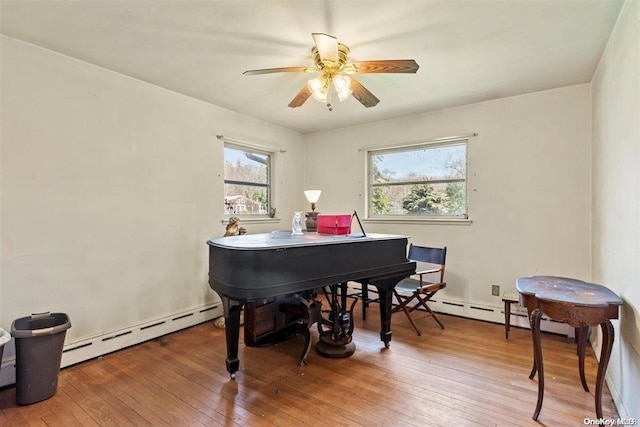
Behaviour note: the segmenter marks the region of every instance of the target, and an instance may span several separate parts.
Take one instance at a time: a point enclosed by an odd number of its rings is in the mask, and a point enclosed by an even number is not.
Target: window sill
[[[279,223],[282,219],[275,217],[274,218],[268,217],[254,217],[256,218],[248,217],[237,217],[240,219],[240,223],[246,224],[247,223],[261,224],[272,223]],[[229,224],[229,218],[225,218],[221,220],[222,224]]]
[[[367,218],[362,220],[362,222],[367,223],[394,224],[417,224],[452,225],[472,225],[472,219],[440,218],[408,218],[400,217],[396,218],[388,217],[384,218]]]

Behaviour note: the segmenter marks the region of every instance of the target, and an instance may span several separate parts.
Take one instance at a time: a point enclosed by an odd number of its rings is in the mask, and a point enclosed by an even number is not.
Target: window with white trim
[[[444,143],[429,143],[393,148],[368,151],[368,179],[367,184],[368,218],[455,219],[467,219],[467,139],[463,139]]]
[[[224,151],[224,195],[225,215],[250,216],[268,216],[270,210],[272,194],[271,175],[272,153],[225,142]]]

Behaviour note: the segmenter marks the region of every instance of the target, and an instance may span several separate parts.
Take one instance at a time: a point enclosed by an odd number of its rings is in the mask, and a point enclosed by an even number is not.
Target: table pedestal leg
[[[537,366],[536,368],[535,357],[534,360],[531,372],[530,371],[529,379],[533,379],[535,376],[537,372]]]
[[[534,359],[531,372],[530,371],[529,379],[533,379],[536,374],[537,370],[536,366],[535,357],[534,358]],[[533,333],[532,322],[532,318],[533,310],[528,306],[527,305],[528,318],[530,322],[530,327]]]
[[[533,341],[534,355],[534,368],[531,378],[535,375],[536,366],[538,373],[538,397],[536,407],[532,419],[537,420],[542,405],[544,392],[544,372],[542,356],[542,352],[540,334],[540,321],[543,313],[538,309],[535,309],[531,315],[531,320],[530,318]]]
[[[586,381],[584,367],[585,357],[585,353],[588,331],[588,326],[581,326],[576,328],[576,331],[578,335],[578,347],[579,365],[579,369],[580,377],[582,384],[583,388],[586,392],[590,392]]]
[[[598,419],[603,418],[602,409],[602,395],[604,384],[604,379],[608,363],[610,358],[614,337],[614,332],[612,324],[609,319],[606,319],[600,324],[603,336],[602,339],[602,347],[598,370],[596,382],[595,402],[596,408],[596,415]]]

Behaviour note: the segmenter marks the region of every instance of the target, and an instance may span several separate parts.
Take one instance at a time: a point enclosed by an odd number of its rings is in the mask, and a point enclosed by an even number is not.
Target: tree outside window
[[[368,194],[369,205],[368,212],[370,218],[382,217],[467,218],[467,188],[466,184],[467,154],[467,139],[445,143],[416,145],[409,147],[371,151],[368,154],[369,161]]]
[[[225,215],[256,216],[266,216],[269,212],[271,196],[271,182],[270,175],[272,155],[269,153],[247,148],[232,144],[225,144],[224,151],[224,195]]]

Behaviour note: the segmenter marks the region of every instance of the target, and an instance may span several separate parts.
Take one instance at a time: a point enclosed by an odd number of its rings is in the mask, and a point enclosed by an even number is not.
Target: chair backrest
[[[440,281],[443,281],[446,259],[447,247],[438,248],[419,246],[411,244],[409,248],[408,259],[412,261],[421,262],[440,266]]]

